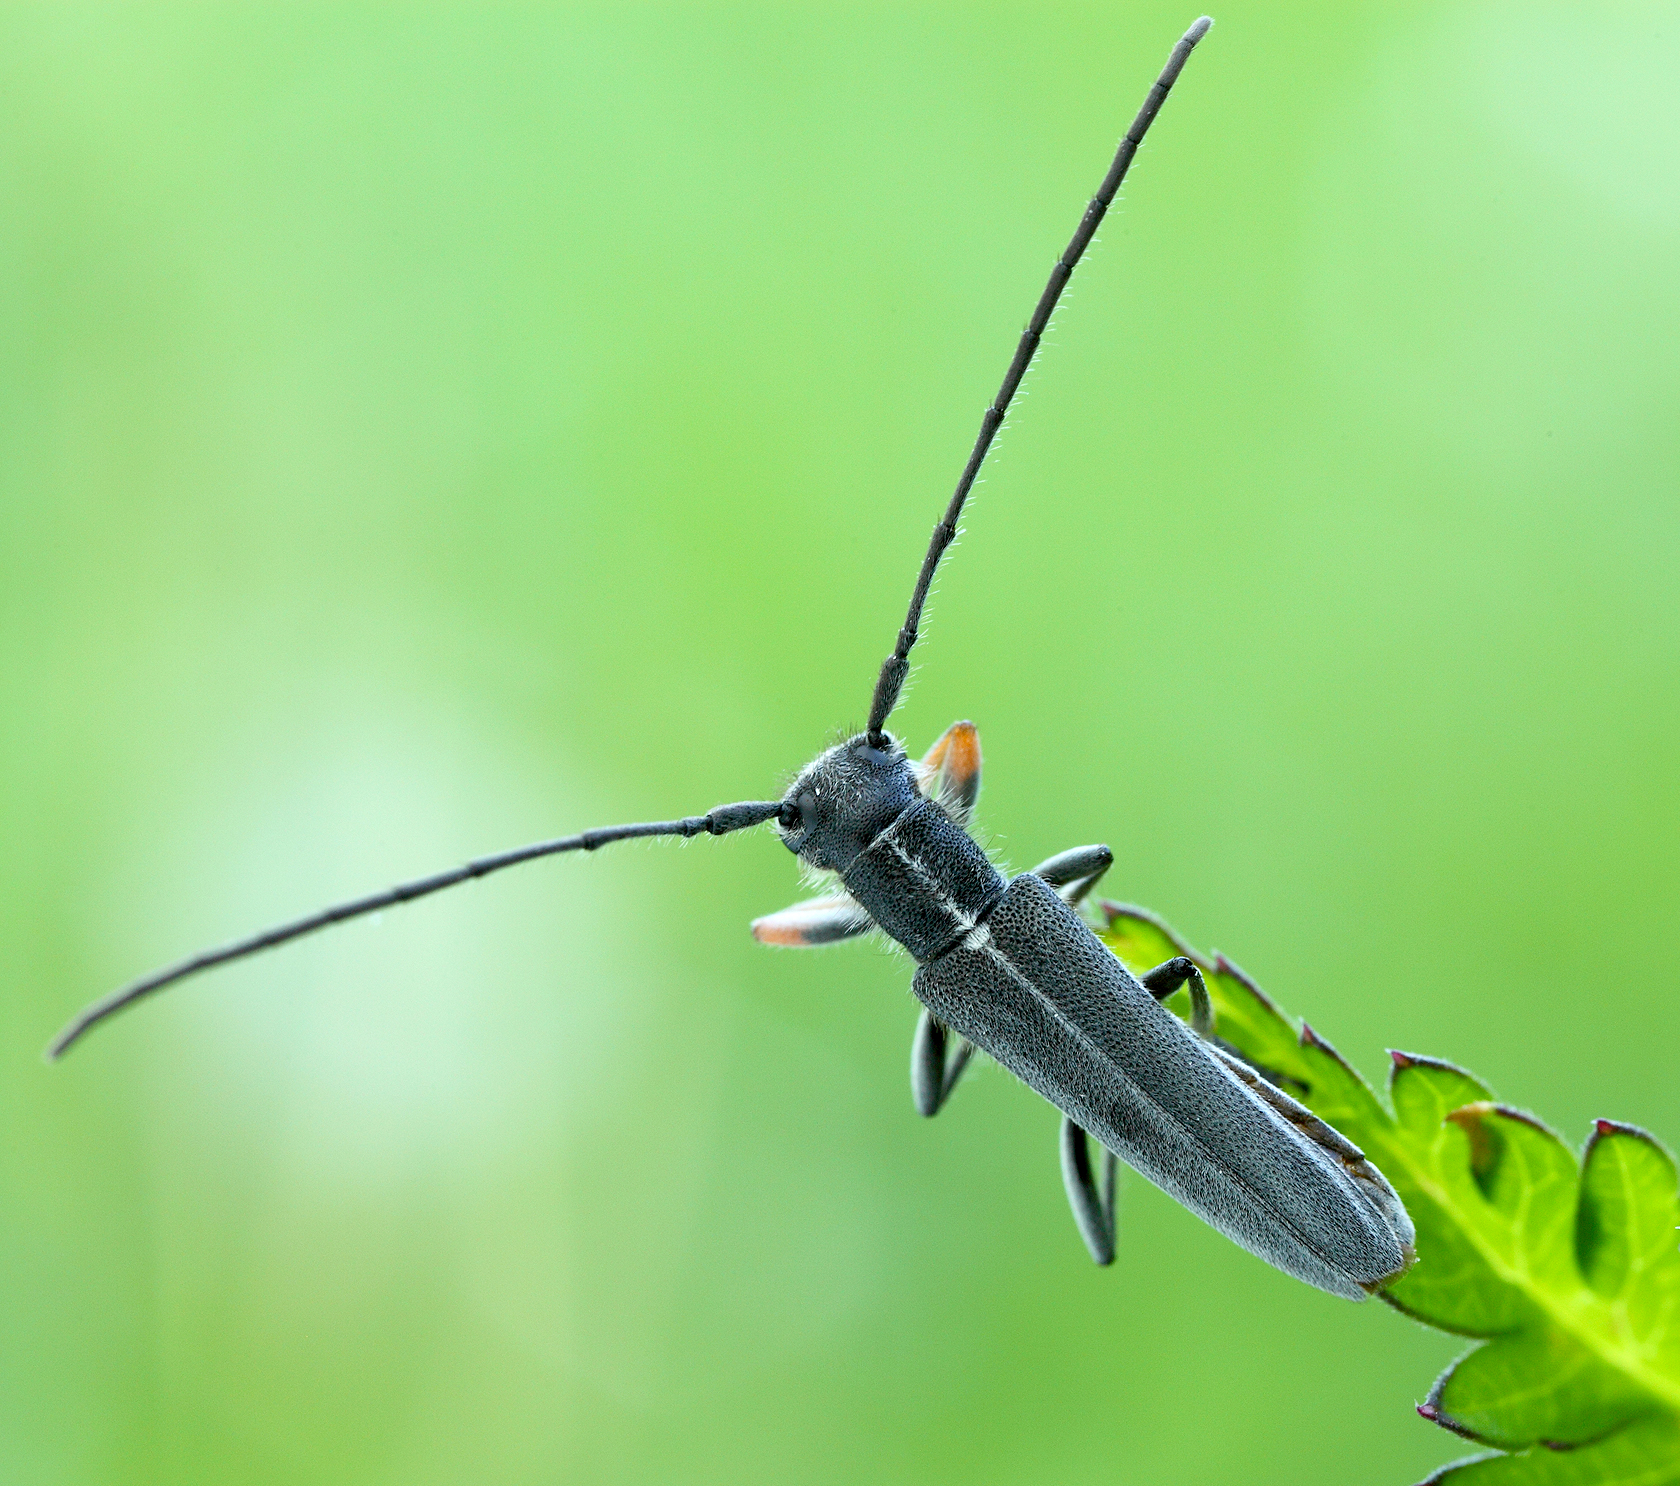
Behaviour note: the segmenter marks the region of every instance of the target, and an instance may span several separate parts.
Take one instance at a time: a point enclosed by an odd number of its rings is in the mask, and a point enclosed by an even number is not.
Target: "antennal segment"
[[[1062,293],[1113,200],[1142,141],[1193,50],[1212,25],[1211,18],[1203,16],[1180,39],[1122,141],[1110,167],[1066,249],[1056,263],[1006,373],[996,398],[983,416],[979,435],[942,520],[935,528],[915,586],[905,625],[899,632],[895,650],[883,664],[872,701],[867,729],[871,746],[884,747],[884,724],[896,705],[908,670],[908,656],[917,640],[921,615],[938,563],[955,536],[962,509]]]
[[[569,851],[591,851],[613,842],[642,837],[720,835],[762,823],[777,814],[780,801],[739,803],[716,807],[705,815],[666,822],[629,824],[598,829],[482,857],[442,872],[334,906],[221,947],[205,951],[134,982],[87,1007],[64,1028],[45,1051],[47,1060],[56,1060],[93,1027],[150,994],[197,973],[258,953],[345,921],[426,896],[525,862]]]

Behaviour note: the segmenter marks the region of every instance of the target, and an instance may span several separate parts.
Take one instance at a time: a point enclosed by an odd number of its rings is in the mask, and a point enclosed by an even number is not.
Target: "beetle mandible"
[[[1108,210],[1148,129],[1211,20],[1203,17],[1183,35],[1142,105],[1038,301],[919,570],[907,617],[876,684],[865,731],[828,749],[802,771],[782,799],[722,805],[701,816],[604,828],[507,851],[331,908],[195,956],[124,987],[77,1015],[47,1050],[56,1059],[93,1026],[165,985],[327,927],[540,857],[641,837],[720,835],[773,821],[781,840],[809,869],[837,877],[840,891],[756,920],[752,932],[764,943],[791,946],[825,945],[879,929],[903,946],[917,963],[912,990],[923,1006],[913,1045],[911,1083],[917,1110],[937,1114],[977,1048],[992,1057],[1062,1111],[1061,1164],[1076,1223],[1096,1262],[1107,1265],[1115,1253],[1114,1181],[1118,1157],[1250,1252],[1317,1287],[1358,1301],[1398,1276],[1412,1261],[1413,1226],[1392,1187],[1359,1150],[1214,1039],[1211,1003],[1198,968],[1178,957],[1134,979],[1076,911],[1113,859],[1106,845],[1073,848],[1008,881],[965,829],[980,788],[981,755],[974,725],[957,722],[917,765],[885,726],[900,697],[932,580],[984,461],[1065,287]],[[1188,1027],[1159,1003],[1186,986],[1193,1006]],[[1088,1135],[1103,1147],[1101,1180],[1093,1170]]]

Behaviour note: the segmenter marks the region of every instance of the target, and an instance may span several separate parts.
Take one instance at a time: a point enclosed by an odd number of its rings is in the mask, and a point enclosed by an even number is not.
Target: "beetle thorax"
[[[934,799],[923,797],[912,768],[896,740],[885,750],[875,748],[861,735],[828,750],[804,770],[785,798],[778,824],[784,843],[812,867],[837,873],[847,892],[878,926],[923,962],[944,952],[978,926],[1003,892],[1004,881],[979,847]]]

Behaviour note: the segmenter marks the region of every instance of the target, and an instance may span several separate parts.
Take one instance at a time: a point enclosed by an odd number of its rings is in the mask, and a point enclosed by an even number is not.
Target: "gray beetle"
[[[1214,1040],[1210,1000],[1198,968],[1181,956],[1135,979],[1096,936],[1076,907],[1113,861],[1107,846],[1077,847],[1007,882],[965,829],[980,787],[981,755],[973,724],[957,723],[917,765],[884,727],[900,696],[934,573],[956,533],[963,506],[1060,298],[1171,87],[1211,22],[1204,16],[1177,43],[1050,276],[923,560],[905,623],[879,675],[865,731],[821,753],[780,800],[722,805],[702,816],[604,828],[506,851],[328,909],[191,957],[120,989],[75,1017],[47,1049],[55,1060],[93,1026],[167,984],[330,926],[537,858],[641,837],[719,835],[773,821],[784,844],[815,872],[833,874],[844,890],[757,920],[752,930],[763,943],[812,947],[882,930],[918,962],[912,988],[923,1008],[912,1051],[912,1092],[922,1115],[939,1111],[976,1049],[985,1052],[1062,1111],[1061,1158],[1068,1195],[1082,1236],[1099,1265],[1114,1259],[1117,1156],[1247,1250],[1312,1285],[1358,1301],[1400,1275],[1412,1261],[1413,1227],[1394,1189],[1356,1147]],[[1159,1003],[1187,986],[1194,1014],[1188,1027]],[[1092,1170],[1088,1133],[1104,1148],[1102,1180]]]
[[[777,809],[783,843],[813,869],[835,873],[846,892],[800,904],[754,923],[762,941],[787,945],[827,944],[878,927],[907,949],[918,964],[912,987],[923,1008],[912,1055],[912,1089],[922,1114],[937,1113],[975,1048],[983,1050],[1062,1111],[1062,1167],[1076,1220],[1098,1264],[1114,1255],[1113,1158],[1117,1156],[1236,1242],[1285,1271],[1330,1292],[1359,1300],[1403,1271],[1411,1259],[1412,1224],[1391,1186],[1357,1148],[1210,1038],[1212,1008],[1198,967],[1179,956],[1136,980],[1096,936],[1074,907],[1111,865],[1107,846],[1076,847],[1007,882],[964,828],[979,789],[981,756],[973,724],[959,722],[916,769],[892,736],[859,735],[828,750],[804,770]],[[1193,1004],[1192,1028],[1164,1009],[1159,1001],[1187,984]],[[1093,1180],[1086,1131],[1108,1152],[1102,1189]]]

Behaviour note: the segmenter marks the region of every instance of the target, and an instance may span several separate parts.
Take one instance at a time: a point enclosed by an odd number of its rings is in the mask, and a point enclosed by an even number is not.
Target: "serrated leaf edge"
[[[1526,1268],[1511,1264],[1482,1234],[1478,1225],[1468,1222],[1458,1196],[1430,1177],[1423,1165],[1411,1159],[1403,1145],[1397,1142],[1391,1146],[1411,1180],[1457,1222],[1465,1238],[1497,1276],[1523,1293],[1564,1332],[1576,1339],[1612,1367],[1634,1379],[1645,1391],[1680,1414],[1680,1382],[1650,1368],[1638,1348],[1617,1341],[1589,1319],[1594,1310],[1606,1311],[1606,1325],[1615,1326],[1614,1306],[1592,1292],[1583,1279],[1571,1298],[1558,1297],[1549,1288],[1532,1283]],[[1488,1101],[1477,1101],[1447,1115],[1450,1120],[1463,1113],[1472,1118],[1494,1112],[1519,1120],[1555,1137],[1548,1127],[1528,1112]]]
[[[1399,1126],[1391,1110],[1372,1098],[1387,1122],[1381,1153],[1370,1152],[1379,1167],[1386,1169],[1390,1159],[1455,1222],[1468,1243],[1494,1274],[1533,1301],[1541,1313],[1612,1367],[1629,1376],[1649,1394],[1680,1415],[1680,1382],[1648,1367],[1640,1349],[1617,1341],[1591,1319],[1592,1311],[1608,1311],[1611,1306],[1582,1282],[1570,1298],[1559,1297],[1546,1288],[1533,1283],[1526,1269],[1509,1263],[1464,1211],[1457,1194],[1431,1175],[1429,1168],[1411,1155],[1408,1145],[1398,1139]],[[1123,917],[1144,921],[1204,970],[1231,975],[1304,1044],[1308,1038],[1323,1046],[1322,1039],[1301,1030],[1252,979],[1220,953],[1211,959],[1197,951],[1159,915],[1135,905],[1103,900],[1098,904],[1107,928]],[[1391,1051],[1391,1078],[1407,1066],[1441,1067],[1474,1079],[1475,1075],[1445,1060]],[[1519,1119],[1557,1137],[1542,1122],[1527,1112],[1488,1101],[1476,1101],[1485,1108]],[[1325,1048],[1363,1084],[1364,1079],[1331,1049]]]

